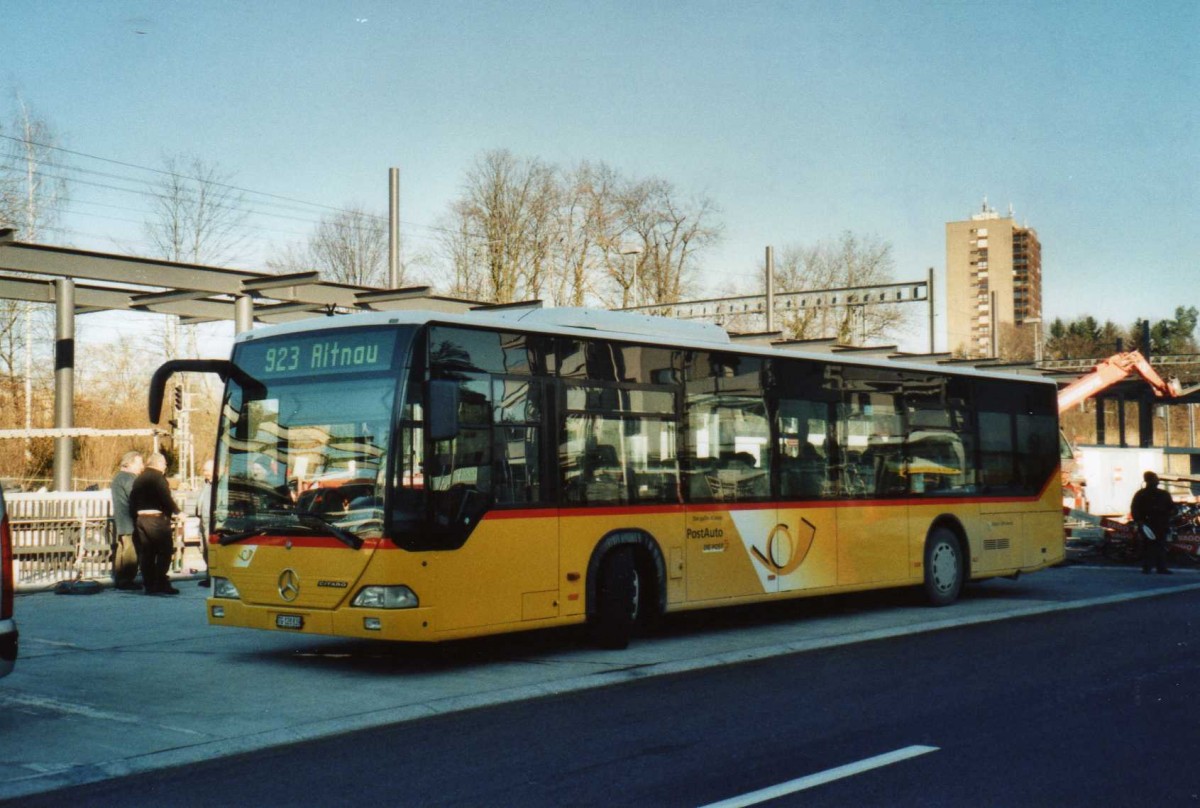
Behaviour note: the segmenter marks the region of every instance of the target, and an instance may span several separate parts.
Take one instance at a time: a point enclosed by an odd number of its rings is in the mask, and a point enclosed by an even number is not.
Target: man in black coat
[[[1131,514],[1143,541],[1143,573],[1149,574],[1152,562],[1160,574],[1171,574],[1166,565],[1166,545],[1172,518],[1177,507],[1170,494],[1158,487],[1159,477],[1152,471],[1145,471],[1144,476],[1145,486],[1134,495],[1131,505]]]
[[[145,468],[134,482],[130,494],[130,510],[136,519],[135,528],[141,550],[140,561],[145,591],[148,595],[177,595],[179,590],[171,586],[167,575],[174,549],[172,523],[172,518],[178,511],[165,476],[166,462],[164,455],[156,452],[145,461]]]

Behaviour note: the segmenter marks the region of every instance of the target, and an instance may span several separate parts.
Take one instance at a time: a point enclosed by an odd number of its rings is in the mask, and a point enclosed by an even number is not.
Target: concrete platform
[[[0,799],[464,709],[845,644],[1200,589],[1200,573],[1184,570],[1173,576],[1143,576],[1135,568],[1067,566],[1010,581],[1000,580],[971,586],[955,606],[932,609],[913,590],[895,590],[670,616],[653,636],[638,639],[625,651],[597,651],[586,645],[581,630],[557,630],[428,646],[323,638],[207,626],[202,589],[193,581],[177,582],[183,593],[171,599],[110,590],[90,596],[23,595],[16,602],[22,652],[15,673],[0,682]]]

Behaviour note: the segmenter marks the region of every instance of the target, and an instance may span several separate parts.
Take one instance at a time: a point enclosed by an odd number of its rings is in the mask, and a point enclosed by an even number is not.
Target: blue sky
[[[0,81],[7,105],[13,89],[55,126],[65,147],[118,161],[155,167],[164,153],[189,153],[219,164],[247,189],[333,206],[355,204],[386,210],[388,166],[400,166],[406,254],[433,249],[433,232],[475,156],[496,147],[568,166],[582,159],[606,161],[632,176],[661,176],[686,193],[705,193],[720,205],[725,241],[704,258],[703,278],[710,293],[731,280],[754,287],[764,245],[810,244],[852,230],[892,242],[899,280],[924,279],[927,266],[945,270],[944,223],[977,211],[983,198],[1038,230],[1043,244],[1046,317],[1091,315],[1120,322],[1169,317],[1177,305],[1200,305],[1200,249],[1191,234],[1200,204],[1200,3],[758,2],[176,2],[5,0]],[[59,242],[95,249],[137,248],[136,203],[94,186],[77,190]],[[305,223],[274,223],[259,233],[262,247],[304,235]]]

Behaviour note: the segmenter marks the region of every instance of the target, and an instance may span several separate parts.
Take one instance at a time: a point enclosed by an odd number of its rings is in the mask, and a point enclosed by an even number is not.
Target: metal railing
[[[91,492],[44,492],[7,494],[6,501],[13,542],[14,577],[17,590],[42,589],[62,581],[85,580],[110,581],[112,572],[112,546],[115,536],[110,490]],[[183,520],[176,520],[174,534],[175,550],[170,571],[182,572],[185,535]]]

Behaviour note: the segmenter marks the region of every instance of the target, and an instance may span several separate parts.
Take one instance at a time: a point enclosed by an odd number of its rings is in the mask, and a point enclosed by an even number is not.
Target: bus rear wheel
[[[953,603],[958,597],[962,589],[965,567],[962,548],[957,536],[951,531],[945,528],[938,528],[931,533],[926,542],[924,565],[924,591],[933,606],[944,606]]]
[[[607,553],[601,561],[597,574],[595,602],[589,625],[592,642],[601,648],[610,649],[622,649],[628,646],[639,614],[640,583],[632,547],[620,546]]]

